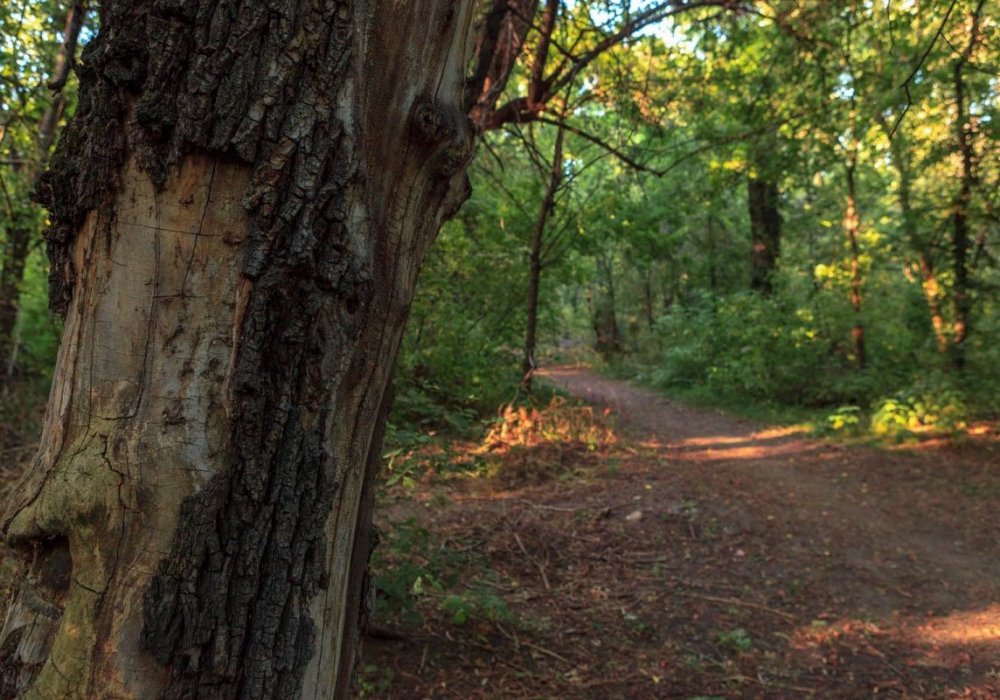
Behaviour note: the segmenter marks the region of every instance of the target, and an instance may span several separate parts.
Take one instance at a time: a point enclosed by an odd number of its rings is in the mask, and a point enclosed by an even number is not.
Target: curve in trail
[[[979,449],[892,450],[842,446],[807,437],[804,430],[771,426],[672,401],[652,391],[600,375],[582,366],[548,368],[539,374],[567,393],[619,413],[618,425],[639,434],[668,466],[683,474],[683,483],[709,501],[724,501],[730,516],[750,522],[779,514],[790,546],[820,550],[828,557],[826,584],[839,590],[854,613],[884,615],[902,609],[924,609],[946,614],[958,611],[986,610],[998,623],[991,627],[991,640],[1000,646],[1000,520],[995,516],[1000,502],[1000,463],[995,444]]]

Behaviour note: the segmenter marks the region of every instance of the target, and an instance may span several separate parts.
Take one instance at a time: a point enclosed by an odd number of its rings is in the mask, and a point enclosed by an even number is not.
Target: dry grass
[[[560,397],[555,397],[542,408],[507,405],[501,410],[497,420],[487,434],[479,450],[480,454],[487,455],[496,478],[508,487],[540,483],[567,474],[587,461],[587,456],[601,447],[606,447],[618,441],[610,420],[611,410],[595,411],[594,407],[570,403]]]

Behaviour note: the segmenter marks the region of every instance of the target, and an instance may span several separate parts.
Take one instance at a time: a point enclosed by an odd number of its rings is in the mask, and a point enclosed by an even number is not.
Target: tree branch
[[[619,149],[596,136],[582,129],[563,120],[553,119],[540,115],[535,119],[542,123],[548,124],[562,128],[571,133],[587,140],[605,150],[627,165],[637,170],[659,176],[663,175],[664,171],[657,170],[635,160],[624,153]]]

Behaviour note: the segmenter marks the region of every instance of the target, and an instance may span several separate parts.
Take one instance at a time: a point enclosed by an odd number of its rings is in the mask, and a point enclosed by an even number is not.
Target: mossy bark
[[[67,319],[40,452],[4,516],[7,539],[35,554],[8,608],[0,648],[0,681],[5,695],[32,698],[346,698],[370,548],[370,493],[379,453],[391,369],[423,255],[441,224],[466,199],[473,135],[462,101],[473,3],[449,0],[377,1],[121,0],[101,3],[101,30],[84,52],[79,108],[40,187],[51,216],[52,303]]]

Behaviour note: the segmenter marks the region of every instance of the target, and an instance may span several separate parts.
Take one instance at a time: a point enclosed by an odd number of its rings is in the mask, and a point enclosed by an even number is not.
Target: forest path
[[[582,366],[549,368],[540,374],[566,392],[595,405],[609,407],[620,415],[618,424],[653,442],[660,458],[693,472],[693,480],[703,494],[719,493],[745,507],[744,518],[782,517],[790,540],[802,537],[883,592],[903,590],[937,607],[997,604],[996,642],[1000,643],[1000,518],[996,517],[1000,493],[1000,450],[994,441],[964,448],[938,447],[926,450],[847,447],[806,437],[801,429],[775,427],[711,410],[672,401],[653,391],[601,375]],[[864,607],[893,604],[874,591],[859,591]]]
[[[670,498],[680,495],[716,515],[730,531],[744,530],[748,543],[734,554],[736,564],[755,553],[784,563],[767,571],[786,582],[806,578],[817,599],[828,602],[823,619],[879,621],[883,631],[924,649],[924,653],[906,660],[906,664],[952,667],[978,660],[992,679],[982,697],[1000,697],[1000,478],[1000,445],[995,438],[972,444],[885,449],[849,447],[807,437],[804,430],[777,427],[673,401],[653,391],[601,375],[583,366],[547,368],[540,374],[567,393],[618,414],[617,424],[654,451]],[[782,554],[752,536],[767,530],[785,540]],[[656,470],[643,477],[655,483]],[[859,688],[856,697],[868,694]]]
[[[403,636],[368,642],[369,683],[385,682],[374,698],[408,698],[726,699],[873,698],[997,700],[1000,694],[1000,443],[995,436],[962,445],[896,449],[843,446],[807,437],[802,431],[770,426],[669,400],[654,392],[600,375],[584,367],[554,367],[540,372],[544,379],[598,407],[610,408],[617,440],[595,445],[549,442],[508,453],[518,478],[422,479],[414,491],[384,499],[379,526],[398,542],[411,543],[414,524],[432,535],[433,546],[412,560],[420,568],[435,560],[460,563],[456,587],[416,598],[423,622],[389,617],[380,621]],[[484,612],[493,594],[500,595],[511,610],[511,619],[494,619]],[[456,625],[444,600],[469,600],[470,621]]]
[[[995,435],[957,446],[927,444],[905,449],[850,447],[808,437],[802,430],[770,426],[669,400],[654,392],[600,375],[584,367],[552,367],[539,374],[572,395],[609,411],[617,439],[594,445],[552,435],[544,443],[484,456],[501,464],[495,478],[424,478],[413,491],[386,495],[379,514],[380,526],[416,567],[455,566],[454,586],[416,599],[423,621],[418,625],[390,615],[379,622],[403,633],[390,641],[369,640],[370,680],[379,698],[586,698],[590,700],[664,698],[839,698],[1000,699],[1000,442]],[[495,619],[485,612],[494,594],[503,597],[512,618]],[[416,525],[434,545],[413,555],[412,536]],[[450,611],[462,599],[471,621],[456,625]],[[451,455],[483,455],[482,446],[455,444]]]

